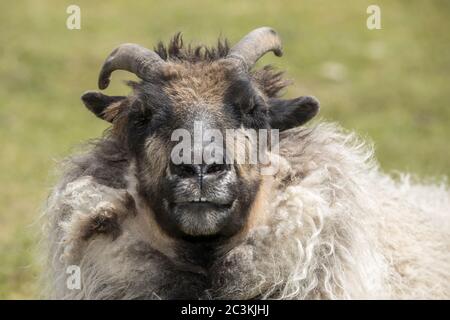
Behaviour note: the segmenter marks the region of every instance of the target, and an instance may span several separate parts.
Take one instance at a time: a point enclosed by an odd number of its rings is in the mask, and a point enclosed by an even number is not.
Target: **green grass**
[[[37,296],[36,280],[40,271],[35,250],[38,236],[40,209],[55,178],[52,174],[56,161],[71,152],[72,148],[86,139],[98,136],[107,126],[84,109],[79,98],[83,91],[96,88],[97,73],[103,60],[113,47],[123,42],[136,42],[151,47],[160,39],[166,40],[177,31],[183,31],[186,40],[213,44],[220,33],[234,42],[255,26],[272,25],[283,37],[285,56],[281,59],[268,55],[261,63],[272,63],[286,70],[295,83],[287,92],[288,96],[311,94],[319,98],[322,106],[321,116],[370,137],[375,142],[378,158],[385,170],[409,171],[422,176],[450,175],[450,124],[450,1],[376,1],[382,9],[382,30],[369,31],[366,27],[366,7],[374,1],[357,0],[351,1],[205,1],[105,1],[101,3],[90,1],[30,1],[1,2],[0,7],[0,207],[0,298],[32,298]],[[81,7],[82,30],[66,30],[66,6],[75,3]],[[107,93],[124,94],[128,90],[118,79],[129,79],[131,75],[119,71]]]

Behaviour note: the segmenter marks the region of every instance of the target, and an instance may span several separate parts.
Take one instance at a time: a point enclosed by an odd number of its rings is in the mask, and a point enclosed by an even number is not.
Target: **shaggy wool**
[[[188,288],[194,298],[257,299],[393,299],[450,298],[450,193],[446,183],[415,181],[408,175],[391,176],[382,172],[374,160],[372,147],[333,123],[319,123],[313,126],[293,129],[280,133],[279,172],[273,177],[268,177],[257,201],[256,215],[242,233],[217,250],[215,259],[209,269],[202,268],[180,257],[176,250],[176,240],[166,237],[154,221],[151,211],[137,195],[132,162],[125,162],[122,169],[115,168],[109,177],[103,170],[87,170],[103,162],[93,150],[68,160],[62,180],[50,196],[46,210],[49,266],[46,280],[48,297],[60,299],[170,299]],[[68,290],[66,268],[71,265],[80,266],[82,287],[78,290]],[[113,220],[104,233],[92,234],[92,224]],[[128,205],[130,194],[136,205]]]

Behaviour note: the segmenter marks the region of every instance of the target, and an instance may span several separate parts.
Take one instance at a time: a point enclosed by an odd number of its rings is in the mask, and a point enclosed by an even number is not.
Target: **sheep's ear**
[[[86,107],[98,117],[106,121],[111,122],[113,121],[115,116],[118,110],[111,110],[111,112],[106,112],[108,108],[111,109],[119,109],[117,108],[113,108],[114,106],[118,106],[128,97],[124,96],[108,96],[103,94],[99,92],[87,91],[89,92],[84,93],[81,98]]]
[[[269,100],[269,107],[270,105],[269,114],[271,127],[274,129],[278,129],[282,131],[302,125],[314,117],[318,113],[319,107],[319,102],[316,98],[309,96],[304,96],[293,99],[286,100],[273,98]]]

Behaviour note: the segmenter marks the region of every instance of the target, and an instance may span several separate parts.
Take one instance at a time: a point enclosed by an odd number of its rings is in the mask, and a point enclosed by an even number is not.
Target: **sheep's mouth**
[[[190,236],[209,236],[217,234],[229,221],[232,215],[234,201],[230,203],[220,203],[209,201],[187,201],[183,202],[170,203],[169,209],[169,214],[170,218],[175,224],[178,230],[184,234]]]

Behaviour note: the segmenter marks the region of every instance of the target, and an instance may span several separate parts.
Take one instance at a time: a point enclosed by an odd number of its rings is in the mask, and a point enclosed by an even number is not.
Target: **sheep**
[[[373,148],[354,133],[342,129],[339,125],[320,121],[310,126],[302,126],[317,114],[320,105],[316,99],[308,96],[286,100],[280,99],[280,91],[288,84],[281,73],[267,66],[255,71],[251,68],[261,56],[272,50],[278,57],[282,54],[280,38],[272,28],[262,27],[249,33],[233,47],[222,41],[214,48],[184,46],[178,34],[167,47],[160,43],[154,52],[132,43],[121,45],[106,59],[99,76],[99,88],[106,89],[113,70],[122,69],[135,73],[141,82],[129,82],[133,92],[128,96],[107,96],[98,92],[87,92],[82,96],[83,104],[98,117],[111,123],[111,129],[84,152],[64,161],[62,177],[49,196],[46,207],[47,268],[45,292],[49,298],[62,299],[368,299],[450,298],[450,240],[449,223],[450,193],[445,183],[423,183],[405,175],[396,178],[383,173],[374,158]],[[174,129],[182,127],[191,132],[198,119],[208,127],[224,130],[279,129],[278,153],[270,149],[265,151],[278,170],[270,175],[261,175],[262,165],[216,163],[174,164],[169,155],[174,143],[170,138]],[[74,289],[67,285],[67,269],[71,266],[79,266],[81,286]]]

